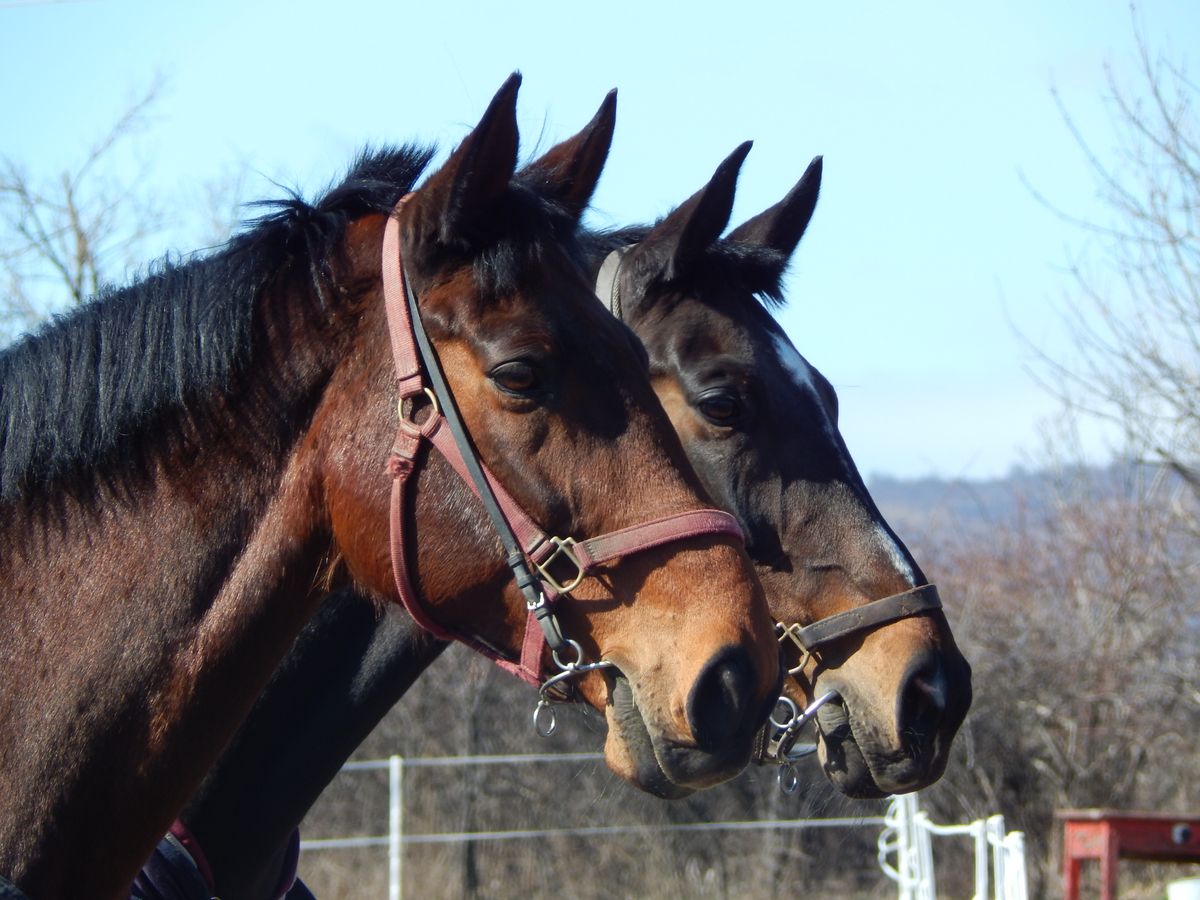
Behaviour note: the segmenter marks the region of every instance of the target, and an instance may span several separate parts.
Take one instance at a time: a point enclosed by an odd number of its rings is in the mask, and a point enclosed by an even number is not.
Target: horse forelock
[[[155,262],[144,276],[128,286],[107,288],[77,310],[54,318],[0,353],[0,502],[9,502],[59,488],[83,494],[95,485],[98,468],[118,478],[141,471],[165,443],[155,430],[170,427],[170,418],[203,436],[215,398],[237,388],[238,378],[254,366],[254,325],[259,296],[279,277],[298,272],[313,288],[293,301],[319,310],[336,293],[325,290],[330,258],[351,220],[372,212],[387,211],[411,187],[432,156],[431,149],[407,146],[362,152],[344,179],[311,204],[295,196],[261,205],[271,209],[209,255]]]

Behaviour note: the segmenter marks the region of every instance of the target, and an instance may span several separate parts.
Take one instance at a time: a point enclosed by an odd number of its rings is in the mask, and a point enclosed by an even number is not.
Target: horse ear
[[[608,93],[592,120],[575,136],[555,146],[525,168],[524,172],[539,182],[543,194],[556,200],[577,218],[581,216],[592,198],[611,146],[615,123],[617,90]]]
[[[718,239],[728,223],[732,209],[738,174],[741,166],[752,145],[749,140],[742,144],[721,163],[707,184],[655,226],[647,235],[645,244],[669,249],[670,255],[665,274],[668,279],[676,277],[709,246]]]
[[[504,83],[490,102],[479,123],[458,146],[439,170],[433,174],[421,189],[422,207],[436,213],[439,223],[437,234],[442,243],[448,243],[469,218],[498,200],[506,191],[516,168],[518,145],[518,133],[516,117],[516,100],[521,81],[521,74],[514,72]]]
[[[783,200],[739,226],[728,236],[730,240],[761,246],[779,251],[788,256],[792,254],[802,237],[813,214],[818,198],[823,166],[822,156],[817,156],[812,160],[799,181]]]

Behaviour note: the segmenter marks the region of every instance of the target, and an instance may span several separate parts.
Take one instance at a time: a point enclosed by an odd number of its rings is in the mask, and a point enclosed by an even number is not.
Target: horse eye
[[[711,422],[718,425],[731,425],[741,417],[742,408],[738,398],[729,394],[714,392],[700,398],[697,405],[701,413]]]
[[[504,363],[491,370],[489,376],[500,389],[512,394],[526,395],[536,392],[541,386],[542,382],[539,372],[535,366],[526,361],[518,360]]]

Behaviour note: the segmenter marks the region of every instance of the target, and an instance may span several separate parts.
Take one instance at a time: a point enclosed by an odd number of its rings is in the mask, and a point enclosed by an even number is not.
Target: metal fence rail
[[[387,835],[302,840],[300,849],[305,852],[354,848],[389,847],[389,900],[400,900],[404,846],[535,839],[551,837],[599,837],[666,832],[699,832],[879,827],[878,860],[885,875],[897,882],[900,900],[937,900],[931,836],[961,836],[973,839],[975,846],[975,900],[988,900],[990,879],[997,900],[1026,900],[1024,838],[1020,832],[1005,832],[1004,819],[998,815],[963,825],[936,825],[920,810],[916,794],[895,797],[884,816],[801,819],[773,819],[667,824],[594,825],[543,829],[405,834],[403,824],[405,769],[596,762],[604,759],[601,753],[557,753],[551,754],[493,755],[403,758],[397,755],[387,759],[350,762],[343,767],[343,772],[389,771],[389,830]]]
[[[400,900],[404,845],[459,844],[475,841],[521,840],[554,836],[588,837],[667,832],[695,832],[772,830],[801,830],[825,828],[858,828],[866,826],[884,827],[887,823],[886,817],[851,817],[785,820],[774,819],[646,825],[642,824],[583,826],[548,829],[406,834],[403,829],[404,771],[410,768],[441,768],[466,766],[548,764],[590,762],[603,760],[602,753],[539,754],[404,758],[396,755],[387,759],[351,762],[342,767],[344,772],[389,770],[389,833],[385,835],[342,838],[306,839],[301,842],[302,852],[387,846],[389,851],[389,900]]]

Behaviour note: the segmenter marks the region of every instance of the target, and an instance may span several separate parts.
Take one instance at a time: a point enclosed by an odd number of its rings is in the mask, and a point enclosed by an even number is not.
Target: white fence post
[[[973,839],[975,853],[974,880],[974,900],[1026,900],[1027,892],[1024,845],[1024,835],[1020,832],[1006,832],[1003,816],[997,815],[962,825],[936,825],[920,807],[915,794],[893,797],[885,817],[884,828],[878,840],[878,860],[885,874],[897,882],[899,900],[936,900],[937,894],[932,845],[932,836],[963,836]],[[995,892],[989,891],[989,867]],[[893,852],[897,856],[894,867],[889,861]]]
[[[402,888],[403,782],[403,758],[398,755],[392,755],[389,759],[389,900],[401,900]]]
[[[1025,861],[1024,833],[1020,831],[1013,831],[1004,836],[1003,851],[1006,860],[1005,879],[1005,886],[1003,900],[1027,900],[1027,888],[1028,882]]]
[[[913,852],[916,897],[920,900],[937,900],[936,875],[934,864],[930,824],[927,814],[919,808],[918,794],[914,793],[903,795],[902,799],[909,808],[908,817],[911,824]]]

